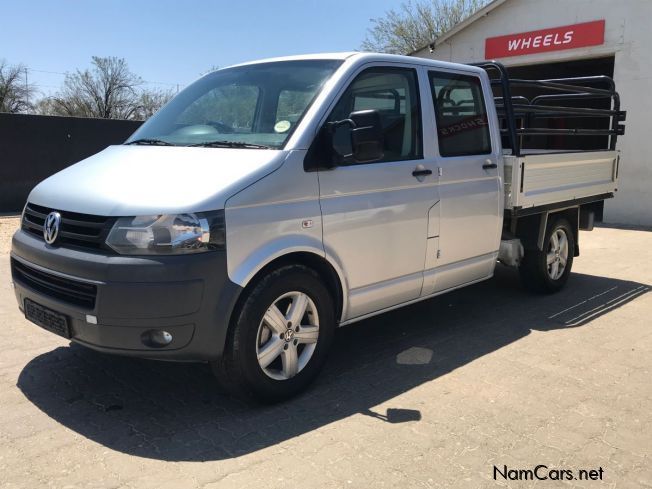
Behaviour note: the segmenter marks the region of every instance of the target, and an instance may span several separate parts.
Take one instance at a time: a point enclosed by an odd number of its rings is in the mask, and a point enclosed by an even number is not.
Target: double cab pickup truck
[[[498,263],[518,268],[525,287],[545,293],[557,292],[565,285],[580,249],[578,229],[589,229],[602,218],[603,203],[617,191],[619,155],[615,144],[625,118],[612,79],[605,77],[540,80],[511,80],[505,68],[495,61],[476,66],[383,54],[337,53],[270,59],[219,69],[193,82],[139,128],[124,144],[114,145],[46,179],[31,191],[12,243],[11,268],[17,303],[29,321],[75,342],[103,352],[167,360],[210,362],[219,381],[235,394],[264,401],[284,400],[305,388],[322,368],[336,328],[491,278]]]

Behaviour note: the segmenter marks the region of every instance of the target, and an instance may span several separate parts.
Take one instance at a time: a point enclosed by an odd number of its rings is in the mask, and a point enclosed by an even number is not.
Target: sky
[[[22,63],[28,67],[28,82],[36,84],[42,94],[54,93],[64,80],[63,73],[89,67],[91,56],[115,56],[125,58],[131,70],[148,82],[150,87],[176,90],[177,84],[182,87],[210,69],[267,57],[319,52],[349,51],[358,49],[366,36],[372,18],[382,17],[389,9],[399,7],[402,0],[231,0],[194,1],[146,0],[0,0],[3,22],[0,31],[0,58],[11,64]]]

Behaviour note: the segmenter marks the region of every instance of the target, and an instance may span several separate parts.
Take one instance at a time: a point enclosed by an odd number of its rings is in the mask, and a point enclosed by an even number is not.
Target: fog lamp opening
[[[172,342],[173,338],[172,334],[166,331],[162,330],[149,330],[144,332],[141,336],[141,340],[144,345],[153,348],[159,348],[167,346]]]

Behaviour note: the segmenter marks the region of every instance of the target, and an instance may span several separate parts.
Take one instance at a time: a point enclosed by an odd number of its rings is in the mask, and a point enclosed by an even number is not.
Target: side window
[[[422,132],[420,108],[417,85],[416,70],[404,68],[374,67],[366,70],[356,77],[337,103],[328,120],[333,121],[347,119],[352,112],[372,109],[377,111],[380,115],[384,139],[384,158],[378,162],[407,160],[422,158]],[[337,130],[333,136],[333,146],[343,161],[346,161],[346,156],[351,154],[350,132],[346,130]]]
[[[440,155],[445,157],[491,153],[491,144],[489,128],[485,104],[480,79],[476,76],[451,73],[429,72],[429,76],[436,116],[437,129]]]

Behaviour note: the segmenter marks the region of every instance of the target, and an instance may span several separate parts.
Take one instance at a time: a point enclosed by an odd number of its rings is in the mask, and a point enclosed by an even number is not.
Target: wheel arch
[[[335,316],[338,322],[341,320],[343,312],[346,310],[346,302],[345,283],[342,274],[336,269],[334,265],[321,255],[310,251],[305,251],[293,251],[270,259],[257,270],[247,281],[244,285],[238,301],[232,313],[233,317],[239,310],[240,304],[247,295],[247,293],[260,279],[260,278],[274,270],[286,265],[296,264],[305,266],[315,271],[323,281],[332,296],[336,307]]]
[[[580,255],[579,244],[579,230],[580,218],[579,214],[580,210],[579,206],[545,211],[541,213],[525,216],[518,219],[516,230],[516,235],[521,241],[525,249],[534,249],[541,250],[543,249],[546,232],[549,222],[556,218],[563,217],[568,220],[572,228],[575,245],[573,256],[576,257]]]

